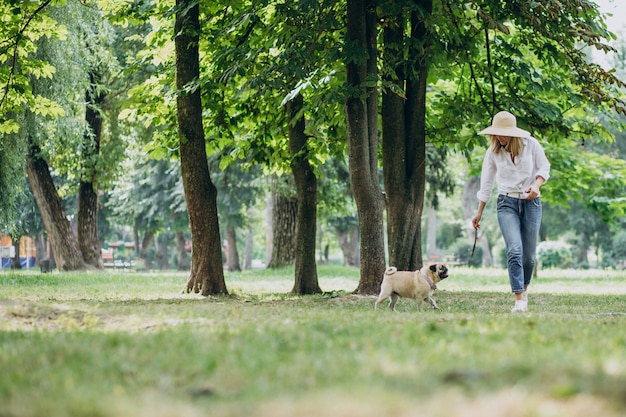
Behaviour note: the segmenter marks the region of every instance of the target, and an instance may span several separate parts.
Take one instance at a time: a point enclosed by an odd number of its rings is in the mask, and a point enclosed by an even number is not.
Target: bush
[[[609,267],[623,269],[626,267],[626,231],[619,231],[612,237],[610,248],[607,248],[602,258],[602,267]]]
[[[573,257],[571,251],[571,245],[560,241],[545,241],[538,244],[537,251],[538,261],[542,268],[571,268],[573,265]]]
[[[460,238],[455,244],[453,250],[454,250],[454,254],[457,260],[458,261],[466,263],[470,267],[482,267],[482,256],[483,248],[477,245],[474,252],[474,256],[471,256],[473,245],[468,243],[465,238]]]

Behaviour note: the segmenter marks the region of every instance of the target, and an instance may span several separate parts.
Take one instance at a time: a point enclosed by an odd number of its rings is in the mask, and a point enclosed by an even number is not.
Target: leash
[[[475,234],[474,241],[471,253],[470,258],[472,258],[474,254],[477,242],[477,229],[475,229]]]

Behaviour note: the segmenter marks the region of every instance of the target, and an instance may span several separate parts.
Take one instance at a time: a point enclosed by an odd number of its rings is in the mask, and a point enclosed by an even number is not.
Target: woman
[[[472,220],[473,227],[478,230],[485,206],[490,196],[495,179],[498,188],[497,211],[498,221],[506,246],[507,266],[511,288],[515,296],[515,305],[511,312],[527,312],[528,301],[527,292],[532,276],[536,260],[536,248],[542,215],[542,209],[540,197],[540,188],[549,178],[550,164],[539,142],[526,131],[516,127],[516,117],[509,112],[503,111],[493,116],[492,125],[478,133],[489,135],[490,146],[483,160],[480,191],[476,194],[479,201],[478,211]]]

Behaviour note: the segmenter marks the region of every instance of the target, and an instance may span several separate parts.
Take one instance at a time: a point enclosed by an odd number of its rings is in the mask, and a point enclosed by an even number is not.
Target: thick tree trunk
[[[85,143],[83,159],[87,165],[79,183],[78,200],[77,235],[79,247],[86,264],[98,269],[103,269],[103,264],[97,226],[98,204],[97,190],[93,188],[97,181],[97,171],[96,162],[99,155],[102,130],[102,119],[100,113],[100,107],[104,101],[104,94],[95,91],[98,78],[96,74],[90,73],[91,87],[86,94],[86,120],[91,132],[85,135],[84,139]]]
[[[426,92],[428,69],[428,35],[421,14],[413,12],[411,16],[411,37],[409,45],[410,68],[404,68],[404,16],[400,14],[385,27],[384,40],[386,48],[385,62],[395,69],[395,78],[386,81],[395,82],[400,90],[406,84],[406,99],[388,90],[383,96],[382,124],[383,128],[383,163],[385,190],[387,197],[387,211],[389,262],[400,269],[413,270],[421,268],[423,263],[421,244],[421,219],[424,202],[426,151]],[[433,0],[422,0],[417,2],[426,15],[431,12]]]
[[[271,258],[267,268],[278,268],[294,264],[295,260],[295,256],[297,209],[297,199],[280,194],[280,190],[272,189],[272,242],[273,242]]]
[[[384,199],[378,182],[378,140],[377,117],[377,91],[375,87],[366,87],[369,77],[376,75],[376,24],[375,7],[367,0],[347,0],[347,40],[352,46],[356,44],[368,52],[368,62],[351,61],[346,64],[348,88],[352,91],[346,101],[346,116],[348,143],[350,180],[357,207],[360,229],[362,234],[360,251],[361,263],[360,279],[356,294],[375,294],[379,292],[385,265],[383,222]]]
[[[292,157],[291,166],[297,189],[297,209],[295,253],[295,280],[292,293],[300,295],[322,293],[318,281],[315,254],[317,218],[317,179],[309,162],[309,154],[307,146],[307,137],[305,131],[305,119],[301,112],[303,105],[303,97],[299,94],[284,106],[288,117],[289,146]]]
[[[217,206],[217,190],[209,175],[205,140],[202,122],[202,107],[200,91],[198,86],[186,91],[199,80],[199,35],[201,31],[199,20],[199,4],[192,0],[176,0],[177,9],[175,27],[176,76],[178,129],[182,178],[187,205],[193,245],[191,274],[186,287],[187,291],[201,292],[203,296],[228,294],[224,278]]]
[[[237,244],[237,239],[236,230],[234,226],[228,224],[226,232],[227,234],[227,239],[226,239],[228,247],[227,258],[228,271],[241,271],[241,266],[240,266],[238,249]]]
[[[86,182],[81,180],[79,186],[78,208],[77,237],[80,250],[86,264],[98,269],[102,269],[103,267],[100,244],[98,237],[97,226],[97,212],[98,198],[92,182]]]
[[[52,179],[47,162],[40,157],[41,151],[37,145],[29,142],[29,152],[26,165],[29,182],[37,203],[49,240],[58,270],[72,271],[85,269],[86,265],[79,249],[77,240],[73,233],[62,203]]]

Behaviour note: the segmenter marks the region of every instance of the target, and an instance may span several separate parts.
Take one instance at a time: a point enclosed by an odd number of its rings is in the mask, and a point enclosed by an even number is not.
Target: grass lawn
[[[590,271],[541,271],[531,288],[528,314],[510,314],[513,303],[505,270],[453,268],[434,296],[441,310],[418,311],[413,301],[400,299],[397,312],[373,308],[375,298],[352,295],[358,281],[358,270],[322,265],[318,270],[323,296],[292,297],[288,294],[293,284],[293,270],[261,271],[227,274],[226,281],[232,297],[206,298],[181,293],[188,274],[119,272],[81,273],[0,272],[0,417],[84,417],[307,416],[434,416],[527,417],[582,416],[603,417],[626,416],[626,272]]]

